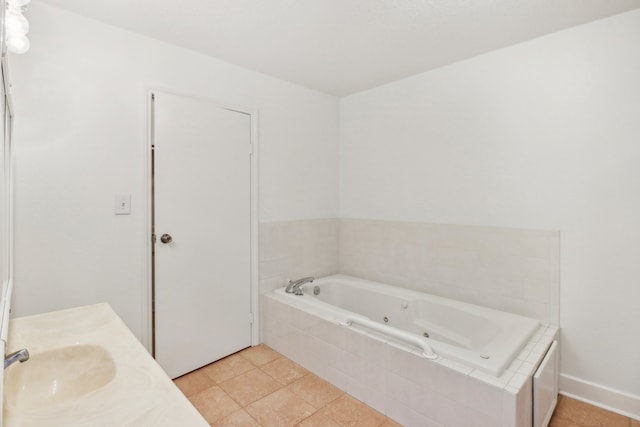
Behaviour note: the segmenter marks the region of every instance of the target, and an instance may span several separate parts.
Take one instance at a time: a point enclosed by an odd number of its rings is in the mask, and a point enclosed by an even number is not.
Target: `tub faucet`
[[[17,362],[24,362],[30,359],[29,353],[27,349],[22,349],[5,356],[4,361],[4,370],[8,367]]]
[[[285,290],[286,293],[292,293],[296,295],[303,295],[302,286],[306,283],[310,283],[314,281],[314,277],[307,277],[292,281],[294,280],[289,280],[288,284]]]

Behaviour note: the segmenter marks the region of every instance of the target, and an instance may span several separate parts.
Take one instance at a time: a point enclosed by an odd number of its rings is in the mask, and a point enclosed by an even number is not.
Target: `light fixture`
[[[10,52],[19,54],[24,53],[29,50],[30,44],[29,39],[25,36],[29,31],[29,23],[23,14],[23,10],[30,0],[7,0],[6,5],[5,20],[4,24],[5,32],[5,41],[7,48]]]
[[[5,42],[9,51],[13,53],[20,54],[27,52],[30,46],[30,42],[26,35],[11,35],[7,34]]]

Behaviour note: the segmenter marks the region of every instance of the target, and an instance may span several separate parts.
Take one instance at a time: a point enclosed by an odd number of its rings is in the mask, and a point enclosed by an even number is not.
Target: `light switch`
[[[131,196],[132,195],[128,194],[115,195],[115,215],[129,215],[131,212]]]

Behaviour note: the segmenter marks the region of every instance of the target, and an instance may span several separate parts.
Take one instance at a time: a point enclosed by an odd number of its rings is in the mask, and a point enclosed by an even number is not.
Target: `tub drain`
[[[429,333],[427,332],[423,332],[423,336],[427,338],[429,338]]]
[[[320,288],[317,284],[316,286],[314,286],[313,290],[313,294],[317,296],[318,295],[320,294]]]
[[[388,316],[387,318],[386,315],[383,319],[384,322],[387,323],[389,322]]]

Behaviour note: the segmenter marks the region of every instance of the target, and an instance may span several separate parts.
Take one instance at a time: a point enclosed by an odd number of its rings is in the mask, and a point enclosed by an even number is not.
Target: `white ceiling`
[[[347,95],[506,46],[594,20],[640,7],[640,0],[177,0],[40,0],[101,21],[190,49],[283,79],[338,96]]]

